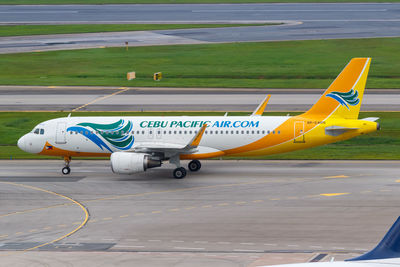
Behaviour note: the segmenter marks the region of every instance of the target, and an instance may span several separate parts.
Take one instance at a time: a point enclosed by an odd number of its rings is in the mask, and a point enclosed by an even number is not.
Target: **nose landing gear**
[[[62,174],[67,175],[69,174],[71,170],[69,166],[71,161],[71,157],[69,156],[65,156],[64,158],[65,166],[66,167],[62,168]]]

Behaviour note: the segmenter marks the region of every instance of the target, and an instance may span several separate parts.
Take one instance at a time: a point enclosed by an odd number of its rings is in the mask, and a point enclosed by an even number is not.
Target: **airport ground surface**
[[[72,173],[68,177],[60,174],[61,161],[0,161],[0,251],[1,263],[10,266],[38,265],[79,266],[110,264],[117,266],[253,266],[266,264],[309,261],[317,256],[328,261],[333,254],[337,260],[351,257],[372,248],[380,239],[400,213],[399,203],[400,199],[400,167],[397,161],[226,161],[222,160],[204,161],[200,172],[189,174],[184,180],[171,179],[171,167],[167,164],[159,169],[152,169],[145,173],[127,176],[112,174],[109,161],[72,161]]]
[[[400,4],[390,3],[293,3],[274,4],[227,4],[215,5],[211,4],[135,5],[63,5],[49,6],[45,5],[29,6],[0,6],[0,24],[54,24],[91,23],[243,23],[285,22],[286,25],[205,29],[195,29],[131,32],[75,34],[31,36],[25,37],[0,37],[0,53],[6,53],[98,47],[122,46],[128,41],[130,46],[139,46],[171,44],[215,43],[226,42],[263,41],[303,40],[352,38],[391,37],[400,36]]]
[[[0,86],[0,111],[71,111],[77,109],[81,111],[249,111],[253,111],[267,94],[271,95],[267,109],[269,111],[304,111],[308,109],[317,101],[324,91],[316,89],[267,89],[213,88],[140,88],[114,87],[68,87],[52,86],[48,87],[32,86]],[[362,111],[400,111],[400,96],[397,89],[367,89],[363,100]]]

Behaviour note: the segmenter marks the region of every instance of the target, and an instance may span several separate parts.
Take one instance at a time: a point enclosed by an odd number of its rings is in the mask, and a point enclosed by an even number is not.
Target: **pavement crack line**
[[[82,204],[76,200],[62,194],[34,186],[9,182],[0,181],[0,183],[5,184],[21,187],[29,189],[43,192],[63,198],[71,202],[75,205],[76,205],[84,212],[85,216],[85,217],[81,223],[75,229],[68,233],[51,241],[26,249],[19,252],[24,252],[34,250],[42,247],[48,245],[52,244],[72,235],[84,227],[88,221],[90,217],[90,215],[88,209]],[[8,255],[10,254],[4,254],[6,255],[4,256]]]

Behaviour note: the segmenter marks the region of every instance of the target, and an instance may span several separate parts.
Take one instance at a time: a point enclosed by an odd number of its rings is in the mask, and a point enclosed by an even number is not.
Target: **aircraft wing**
[[[195,152],[196,149],[200,143],[206,128],[207,128],[207,124],[204,124],[192,139],[186,144],[182,144],[159,142],[143,142],[133,147],[133,151],[136,152],[167,152],[186,153]]]

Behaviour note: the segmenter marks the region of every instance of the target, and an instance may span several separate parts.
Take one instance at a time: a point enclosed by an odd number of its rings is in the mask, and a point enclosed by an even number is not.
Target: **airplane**
[[[129,117],[125,116],[89,117],[66,117],[49,120],[39,124],[30,132],[18,139],[18,147],[26,152],[51,156],[62,156],[66,165],[62,169],[62,174],[69,174],[72,157],[110,157],[112,172],[119,174],[131,174],[145,171],[150,168],[160,167],[164,161],[168,161],[176,166],[172,175],[178,179],[185,178],[187,171],[181,164],[181,160],[191,160],[187,166],[192,173],[201,169],[200,159],[228,156],[239,156],[246,157],[268,155],[304,149],[344,140],[381,129],[376,118],[358,119],[371,59],[367,58],[353,58],[315,104],[305,113],[295,116],[262,116],[269,99],[268,95],[250,116],[219,116]]]
[[[290,264],[274,265],[274,267],[398,267],[400,264],[400,218],[399,216],[392,226],[375,248],[368,252],[360,256],[342,261],[318,262],[310,262],[306,263]],[[261,267],[267,267],[266,265]]]

